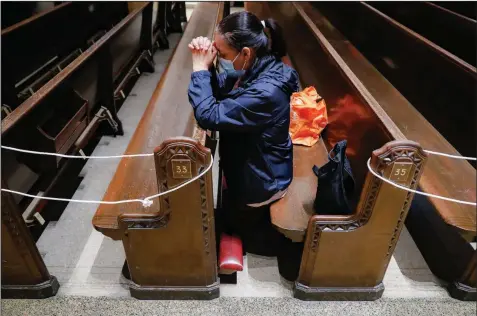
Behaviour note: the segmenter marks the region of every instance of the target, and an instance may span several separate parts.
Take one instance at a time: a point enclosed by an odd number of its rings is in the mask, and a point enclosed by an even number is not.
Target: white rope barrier
[[[54,153],[46,152],[36,151],[21,149],[13,147],[5,146],[2,145],[1,148],[13,151],[31,154],[41,155],[54,156],[65,158],[82,159],[88,158],[89,159],[106,159],[125,158],[146,157],[150,157],[155,154],[130,154],[122,155],[100,156],[94,156],[78,155],[80,156]],[[457,159],[477,161],[477,157],[471,157],[461,156],[449,154],[433,151],[427,150],[423,151],[429,154],[436,155]]]
[[[2,188],[1,191],[7,192],[20,195],[27,197],[49,200],[82,203],[107,204],[118,204],[136,202],[142,203],[144,207],[150,207],[153,203],[152,199],[171,193],[195,181],[207,173],[212,168],[213,162],[213,157],[210,164],[205,170],[195,177],[170,190],[141,199],[135,199],[112,201],[80,200],[49,197],[33,195],[17,191]],[[125,158],[150,157],[155,154],[133,154],[119,155],[103,156],[69,155],[54,153],[35,151],[22,149],[6,146],[1,146],[2,149],[31,154],[53,156],[77,159],[108,159]],[[460,200],[414,190],[400,185],[385,178],[375,172],[370,165],[370,159],[368,159],[367,165],[370,172],[375,176],[385,182],[396,187],[413,193],[435,198],[462,204],[476,206],[477,202],[472,202]],[[471,157],[459,156],[427,150],[423,151],[429,154],[437,155],[455,159],[470,160],[476,161],[477,158]]]
[[[153,203],[152,199],[174,192],[204,176],[213,166],[213,157],[211,157],[211,161],[207,168],[193,178],[175,187],[164,192],[159,193],[151,196],[146,197],[142,199],[133,199],[113,201],[82,200],[50,197],[33,195],[17,191],[2,188],[1,191],[7,192],[33,198],[48,200],[70,202],[82,203],[97,204],[111,204],[109,205],[128,203],[135,202],[139,202],[143,204],[143,207],[150,207]]]
[[[476,161],[477,159],[476,157],[472,157],[460,156],[443,153],[427,150],[425,150],[423,151],[429,154],[438,155],[455,159],[467,160],[471,160]]]
[[[369,158],[367,162],[367,165],[369,170],[374,176],[387,183],[393,186],[406,191],[413,192],[413,193],[426,196],[444,200],[457,203],[475,206],[477,206],[477,202],[472,202],[455,199],[437,195],[415,190],[398,184],[394,182],[387,179],[380,175],[372,169],[370,164],[371,158]]]
[[[25,153],[38,155],[55,156],[64,158],[83,159],[87,158],[92,159],[106,159],[125,158],[146,157],[150,157],[155,155],[153,153],[147,154],[129,154],[123,155],[101,156],[95,156],[77,155],[79,156],[73,155],[68,155],[55,153],[35,151],[15,148],[13,147],[3,146],[2,144],[1,148],[13,151]]]

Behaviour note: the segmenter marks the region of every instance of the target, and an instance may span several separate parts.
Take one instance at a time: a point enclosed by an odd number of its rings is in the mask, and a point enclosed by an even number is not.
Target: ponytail
[[[281,58],[287,54],[286,45],[283,36],[282,29],[278,23],[273,19],[268,19],[264,21],[265,27],[265,32],[268,33],[269,41],[270,42],[268,46],[269,52],[274,55],[278,58]]]

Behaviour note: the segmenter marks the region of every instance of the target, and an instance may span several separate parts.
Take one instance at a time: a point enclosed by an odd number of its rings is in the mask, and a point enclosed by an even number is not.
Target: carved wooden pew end
[[[174,192],[159,197],[159,203],[154,203],[151,210],[145,208],[143,212],[118,214],[118,229],[124,245],[130,276],[130,295],[139,299],[211,299],[219,297],[219,284],[217,274],[217,261],[216,256],[212,182],[211,169],[204,176]],[[154,150],[158,192],[165,192],[198,175],[210,165],[212,158],[210,150],[191,138],[180,137],[167,140]]]
[[[346,216],[314,215],[309,220],[299,275],[294,291],[295,297],[305,300],[375,300],[381,297],[384,291],[383,278],[400,234],[410,206],[413,199],[414,193],[402,190],[384,182],[368,172],[355,214]],[[427,156],[417,143],[409,141],[392,141],[372,153],[371,166],[377,173],[401,185],[416,190]]]
[[[11,194],[2,191],[1,196],[1,216],[2,222],[1,235],[2,245],[1,249],[2,265],[2,275],[1,296],[6,299],[10,298],[17,299],[37,299],[50,297],[56,295],[60,286],[56,277],[49,274],[49,273],[25,223]],[[2,180],[2,188],[8,188],[5,181]]]
[[[319,146],[310,151],[304,150],[294,150],[294,159],[297,164],[294,170],[294,178],[289,189],[289,194],[271,206],[271,221],[286,238],[282,247],[284,252],[278,257],[280,274],[290,280],[295,280],[294,297],[304,300],[376,300],[382,296],[384,289],[382,281],[402,228],[414,195],[410,192],[402,190],[384,182],[368,172],[365,180],[356,212],[351,215],[313,215],[314,211],[310,209],[316,188],[316,177],[312,171],[312,167],[321,156],[326,156],[326,148]],[[427,156],[422,150],[419,144],[409,141],[392,141],[372,153],[371,166],[377,173],[403,186],[416,189]],[[298,253],[299,246],[303,247],[299,269],[298,278],[296,277]],[[308,188],[309,192],[303,192],[304,188]],[[301,242],[305,235],[305,243]],[[365,162],[361,167],[367,167]]]

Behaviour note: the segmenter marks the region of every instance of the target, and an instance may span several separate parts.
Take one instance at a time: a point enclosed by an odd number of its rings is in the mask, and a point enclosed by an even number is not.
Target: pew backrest
[[[328,106],[329,124],[323,135],[324,144],[328,150],[339,140],[348,139],[348,153],[355,175],[359,196],[367,171],[366,163],[371,152],[391,140],[417,140],[423,148],[453,154],[460,155],[419,112],[316,10],[308,3],[281,3],[267,5],[266,9],[261,8],[261,12],[268,11],[283,27],[290,57],[303,85],[313,85],[326,101]],[[419,183],[421,190],[468,201],[475,201],[475,170],[467,161],[431,156]],[[430,202],[448,224],[455,227],[463,233],[475,234],[476,228],[475,207],[430,198]],[[300,225],[304,231],[304,221],[300,221]],[[308,45],[299,45],[305,41]],[[314,177],[311,170],[309,177]]]
[[[112,82],[97,82],[100,81],[111,81],[113,76],[112,72],[114,59],[110,55],[111,46],[118,45],[115,40],[120,39],[123,31],[132,23],[136,25],[135,21],[141,18],[141,14],[148,4],[145,4],[128,15],[97,41],[68,65],[24,102],[17,107],[12,113],[2,120],[2,134],[6,134],[15,126],[23,121],[26,116],[31,116],[30,112],[37,110],[55,98],[64,90],[76,90],[81,96],[89,101],[90,106],[97,104],[101,99],[107,108],[109,101],[105,98],[112,98]],[[85,76],[90,80],[84,80]],[[140,29],[136,31],[140,33]]]
[[[83,2],[66,2],[9,27],[1,32],[2,48],[2,81],[2,94],[12,93],[11,89],[15,90],[20,81],[47,64],[51,67],[58,61],[65,57],[76,49],[87,49],[87,40],[100,30],[109,30],[123,18],[127,15],[127,8],[126,3],[115,3],[111,4]],[[7,99],[3,99],[4,103],[14,107],[18,105],[14,95]]]

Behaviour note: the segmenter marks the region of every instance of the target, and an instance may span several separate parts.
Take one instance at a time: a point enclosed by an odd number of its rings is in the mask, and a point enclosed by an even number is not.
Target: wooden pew
[[[126,86],[131,86],[132,79],[143,71],[153,71],[150,49],[152,45],[151,26],[143,22],[150,22],[152,13],[152,3],[147,3],[131,13],[61,71],[18,107],[2,121],[2,136],[7,136],[5,143],[19,147],[64,153],[70,150],[77,139],[84,139],[86,135],[80,136],[81,132],[92,133],[98,126],[100,122],[108,118],[115,134],[122,134],[122,128],[117,116],[118,100],[123,100],[127,93]],[[44,125],[56,125],[55,121],[64,113],[57,114],[60,110],[54,108],[62,105],[64,101],[78,104],[67,111],[62,119],[66,125],[52,128],[58,133],[45,131]],[[18,132],[32,136],[29,143],[18,143]],[[27,162],[35,170],[41,170],[39,158],[35,157]],[[53,164],[58,167],[59,160],[55,159]],[[63,135],[66,128],[71,130]],[[94,113],[98,114],[94,120]]]
[[[452,297],[464,300],[476,300],[477,271],[476,254],[470,243],[476,239],[477,214],[474,206],[453,203],[435,199],[428,199],[418,196],[415,200],[406,224],[413,238],[434,274],[449,283],[448,289]],[[381,95],[380,104],[407,138],[419,142],[424,148],[440,152],[459,155],[458,151],[413,108],[397,91],[390,90],[390,84],[381,79],[381,85],[376,81],[372,81],[370,75],[372,67],[363,67],[362,59],[356,58],[354,48],[348,43],[338,44],[334,41],[337,52],[348,61],[346,62],[355,73],[363,72],[363,82],[370,82],[366,85],[375,96]],[[475,167],[466,161],[433,156],[430,159],[420,183],[421,189],[429,193],[434,193],[466,201],[476,201]],[[329,37],[334,36],[337,32],[333,32],[329,22],[316,11],[309,10],[320,29],[329,32]]]
[[[320,142],[310,148],[294,146],[294,179],[286,196],[271,207],[272,223],[286,236],[297,243],[305,239],[299,275],[295,287],[295,296],[302,299],[375,299],[381,297],[383,291],[382,280],[412,200],[412,195],[378,182],[373,176],[367,175],[366,161],[375,147],[382,149],[373,152],[374,168],[380,169],[384,166],[377,163],[383,152],[397,150],[392,148],[400,143],[385,144],[391,140],[402,141],[407,139],[417,141],[425,148],[452,154],[459,154],[374,67],[316,10],[308,3],[280,3],[272,4],[248,3],[248,10],[254,11],[256,7],[262,18],[273,17],[283,26],[290,58],[299,75],[303,86],[314,85],[328,104],[329,124]],[[314,164],[320,166],[325,164],[327,151],[340,139],[348,139],[348,153],[361,197],[353,216],[335,216],[313,215],[312,207],[316,191],[317,180],[311,169]],[[433,156],[428,161],[419,182],[420,190],[469,201],[475,201],[475,170],[468,162]],[[439,214],[441,219],[454,233],[475,236],[475,208],[430,198],[422,212]],[[467,261],[463,266],[468,270],[475,266],[475,260],[468,256],[470,244],[462,242],[460,249],[465,248],[453,261]],[[475,275],[454,269],[454,274],[461,274],[453,280],[475,287]],[[451,260],[448,253],[440,251],[441,260]],[[422,221],[420,231],[429,232],[430,228],[422,227]],[[389,200],[380,205],[387,194]],[[441,240],[439,236],[431,234],[432,238]],[[414,205],[411,213],[419,212]],[[407,142],[408,148],[418,149]],[[380,203],[366,203],[374,200]]]
[[[448,10],[446,10],[439,6],[428,2],[410,2],[405,4],[393,2],[369,2],[370,5],[386,15],[409,28],[413,31],[434,43],[462,60],[475,67],[476,65],[476,31],[477,23],[476,21]]]
[[[463,2],[449,1],[440,1],[436,2],[429,2],[442,8],[469,18],[475,20],[477,20],[477,4],[474,2],[467,2],[461,1]]]
[[[108,121],[112,132],[117,134],[123,133],[116,112],[118,104],[114,99],[127,94],[126,88],[141,71],[153,71],[150,50],[152,46],[152,3],[145,3],[128,15],[42,87],[6,117],[2,121],[2,144],[20,148],[77,155],[89,142],[96,133]],[[14,200],[9,193],[2,192],[2,200],[15,201],[2,204],[2,223],[7,228],[3,232],[15,240],[20,246],[6,246],[3,242],[10,239],[2,238],[2,268],[6,269],[2,279],[2,295],[13,297],[42,297],[56,294],[53,278],[49,276],[41,258],[34,255],[37,251],[31,236],[23,220],[20,228],[8,222],[9,218],[15,218],[23,212],[31,210],[31,215],[41,212],[47,206],[47,202],[28,198]],[[41,192],[47,196],[58,196],[67,170],[74,164],[73,160],[61,159],[51,156],[33,156],[2,150],[2,187],[34,194]],[[13,187],[14,182],[19,185],[14,170],[25,165],[31,168],[30,173],[35,175],[26,188]],[[10,270],[12,264],[26,259],[25,264]],[[36,269],[41,271],[41,278],[31,273]],[[26,257],[37,258],[31,262]],[[48,293],[45,294],[44,286],[48,287]],[[50,282],[46,286],[42,282]]]
[[[62,65],[61,61],[70,62],[80,54],[79,50],[85,51],[89,47],[88,40],[98,34],[103,34],[116,24],[128,14],[126,3],[115,3],[107,5],[103,3],[79,2],[66,2],[9,27],[1,31],[2,47],[2,104],[7,105],[13,110],[30,95],[29,88],[38,88],[38,84],[44,83],[49,78],[42,78],[49,70],[59,64],[64,68],[67,65]],[[72,56],[68,56],[76,51],[78,52]]]
[[[43,298],[56,295],[59,288],[58,280],[54,276],[50,275],[23,219],[11,194],[1,192],[1,215],[2,219],[1,236],[1,252],[2,260],[1,271],[2,275],[1,294],[3,299],[12,298]],[[2,189],[7,187],[2,179]]]
[[[474,92],[476,83],[477,73],[475,66],[469,64],[374,8],[368,4],[355,2],[345,6],[338,6],[330,2],[314,2],[313,5],[358,49],[437,130],[464,156],[476,157],[477,151],[473,145],[476,141],[475,124],[474,118],[476,114],[475,105],[477,100]],[[462,137],[462,131],[474,131],[469,133]]]
[[[125,250],[128,267],[125,272],[131,280],[129,286],[132,297],[143,299],[211,299],[219,296],[219,285],[217,276],[211,171],[207,175],[173,193],[155,200],[151,207],[145,209],[139,202],[116,205],[100,205],[92,221],[95,229],[115,240],[122,240]],[[188,45],[192,39],[198,36],[212,37],[217,23],[223,17],[224,3],[197,3],[181,40],[176,48],[125,153],[155,153],[155,158],[122,159],[103,199],[107,201],[149,196],[162,192],[194,176],[207,167],[211,160],[211,151],[204,146],[207,134],[196,125],[192,109],[187,98],[187,90],[192,70],[192,62]],[[187,171],[183,176],[174,172],[176,166]]]

